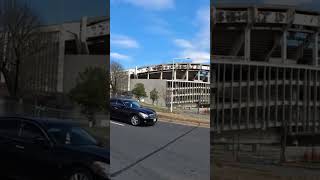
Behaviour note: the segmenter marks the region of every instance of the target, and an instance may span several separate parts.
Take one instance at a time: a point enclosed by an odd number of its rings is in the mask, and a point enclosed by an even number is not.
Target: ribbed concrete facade
[[[212,7],[212,47],[211,51],[212,59],[212,97],[214,101],[211,122],[214,131],[218,132],[233,130],[256,129],[263,129],[286,126],[290,134],[318,133],[320,129],[319,123],[320,107],[320,69],[318,65],[319,59],[319,35],[320,19],[319,13],[300,10],[293,7],[260,6],[241,6],[237,7],[227,6]]]
[[[187,63],[178,63],[174,64],[164,64],[147,66],[129,70],[128,75],[129,81],[124,81],[129,84],[127,86],[129,91],[133,89],[136,82],[141,82],[138,80],[145,80],[147,81],[142,81],[146,89],[153,89],[152,83],[147,83],[148,81],[157,80],[161,80],[162,87],[158,87],[157,91],[162,92],[159,94],[160,98],[160,104],[164,106],[170,106],[171,102],[172,90],[173,92],[173,102],[172,102],[174,106],[193,106],[199,102],[206,105],[210,103],[210,66],[205,64]],[[173,88],[171,87],[173,82]]]

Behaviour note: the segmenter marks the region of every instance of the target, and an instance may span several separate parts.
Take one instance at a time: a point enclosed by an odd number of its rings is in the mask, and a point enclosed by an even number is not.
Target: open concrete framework
[[[167,80],[166,86],[167,92],[167,98],[166,102],[168,106],[170,105],[171,95],[171,91],[173,90],[173,102],[174,105],[187,104],[196,104],[194,103],[209,104],[210,102],[210,83],[202,82],[179,81],[173,81]],[[174,83],[173,85],[173,89],[172,88],[172,82]]]
[[[165,105],[170,107],[171,101],[171,94],[173,90],[173,104],[176,106],[189,106],[200,102],[202,104],[209,104],[210,98],[210,66],[205,64],[189,63],[176,63],[173,69],[173,64],[164,64],[149,66],[147,66],[129,70],[128,74],[130,81],[128,81],[128,90],[131,90],[135,87],[131,87],[131,81],[134,81],[136,79],[143,79],[150,80],[154,79],[161,80],[165,81],[165,93],[159,96],[164,96],[165,100]],[[148,83],[143,83],[147,86],[148,86]],[[172,86],[172,81],[173,83],[173,89]]]
[[[289,133],[310,133],[319,132],[320,78],[318,62],[319,58],[319,39],[320,17],[318,12],[303,11],[293,7],[277,6],[217,6],[212,8],[213,17],[212,22],[212,70],[213,74],[212,93],[215,99],[212,123],[215,131],[249,129],[253,128],[262,129],[270,127],[278,127],[289,124]]]
[[[320,16],[318,12],[309,11],[289,6],[280,6],[264,5],[258,6],[236,5],[217,5],[211,7],[211,103],[211,127],[214,143],[231,143],[234,150],[240,151],[241,144],[252,144],[255,150],[258,145],[280,143],[281,147],[280,159],[284,162],[286,148],[288,144],[287,137],[293,139],[308,135],[314,136],[320,134],[320,79],[319,56],[319,38]],[[311,143],[319,144],[318,140]]]

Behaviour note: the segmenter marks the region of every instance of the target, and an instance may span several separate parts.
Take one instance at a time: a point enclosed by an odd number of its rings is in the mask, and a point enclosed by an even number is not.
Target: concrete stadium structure
[[[170,106],[171,100],[171,95],[172,89],[173,91],[173,102],[174,106],[192,106],[200,102],[203,104],[209,104],[210,96],[210,66],[205,64],[189,63],[176,63],[175,65],[171,64],[165,64],[146,66],[128,70],[128,78],[127,84],[125,87],[129,92],[133,89],[135,84],[140,83],[144,83],[148,97],[150,91],[156,88],[159,93],[160,98],[159,99],[158,104],[164,106]],[[146,101],[151,102],[150,98],[146,98]],[[173,89],[172,88],[172,81],[173,83]]]
[[[211,6],[211,83],[212,100],[211,113],[211,127],[215,138],[214,142],[218,143],[222,138],[224,142],[233,142],[234,138],[243,143],[288,143],[287,136],[296,139],[305,135],[317,136],[320,132],[320,82],[319,47],[320,13],[301,9],[291,6],[259,5],[255,6],[237,5],[221,5]],[[307,141],[299,141],[300,144]]]
[[[25,93],[29,92],[56,93],[68,93],[70,89],[75,86],[77,77],[79,72],[83,72],[88,66],[95,66],[106,67],[110,52],[109,40],[110,36],[109,25],[109,17],[82,17],[81,20],[70,22],[66,22],[61,24],[49,25],[39,27],[41,32],[41,39],[49,43],[39,51],[28,56],[21,62],[21,76],[19,82]],[[16,60],[15,59],[9,43],[2,48],[6,55],[2,59]],[[9,71],[15,67],[8,67]],[[1,82],[5,81],[2,77]]]

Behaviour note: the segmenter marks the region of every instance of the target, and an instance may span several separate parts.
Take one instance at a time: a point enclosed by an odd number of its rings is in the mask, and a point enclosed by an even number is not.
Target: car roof
[[[14,118],[18,119],[25,120],[37,123],[38,124],[40,124],[44,126],[56,125],[69,126],[73,126],[77,124],[69,119],[64,119],[52,118],[44,117],[44,118],[28,116],[12,115],[9,116],[0,116],[0,120],[6,119],[9,118]]]
[[[109,100],[116,100],[129,101],[137,101],[135,99],[123,98],[112,98]]]

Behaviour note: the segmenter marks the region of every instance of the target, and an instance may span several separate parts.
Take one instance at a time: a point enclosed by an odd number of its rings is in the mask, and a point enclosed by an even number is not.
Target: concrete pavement
[[[190,180],[210,180],[210,144],[209,128],[205,128],[168,123],[162,122],[158,122],[155,126],[141,127],[134,127],[130,125],[113,121],[110,124],[111,129],[110,133],[111,137],[111,171],[112,179],[117,180],[125,180],[129,179],[136,180],[175,180],[179,179]]]

